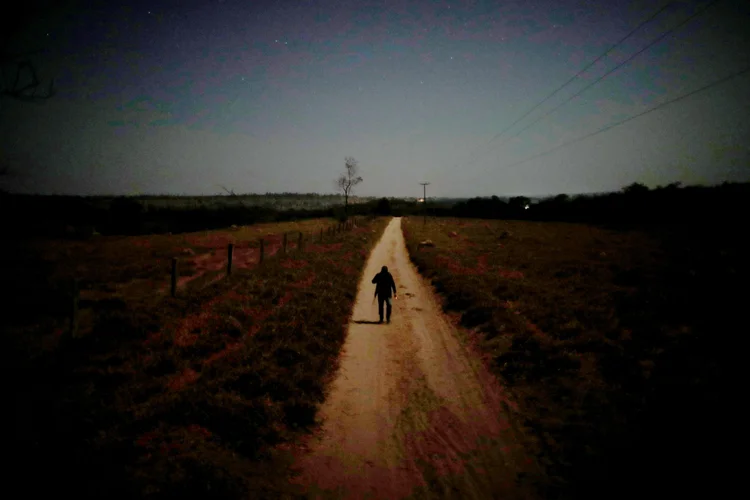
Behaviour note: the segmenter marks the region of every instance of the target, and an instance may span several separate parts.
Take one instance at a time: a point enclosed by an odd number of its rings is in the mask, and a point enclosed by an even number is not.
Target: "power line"
[[[527,162],[533,159],[544,156],[575,143],[580,142],[593,136],[600,134],[625,123],[640,117],[674,103],[682,100],[709,89],[710,88],[719,85],[744,74],[750,72],[750,66],[743,69],[728,76],[673,99],[669,100],[640,113],[609,125],[603,128],[579,138],[564,143],[546,151],[534,155],[523,160],[506,165],[505,168],[513,167]]]
[[[702,9],[694,13],[676,26],[668,30],[641,49],[595,80],[546,113],[541,116],[520,130],[514,135],[509,138],[510,139],[517,137],[523,132],[532,126],[556,111],[573,99],[579,96],[584,92],[604,79],[635,58],[646,50],[660,41],[668,35],[686,24],[715,4],[720,0],[713,0]]]
[[[486,143],[485,147],[495,141],[538,108],[561,90],[568,85],[598,62],[604,58],[613,50],[629,38],[642,27],[650,22],[674,3],[670,1],[659,9],[648,18],[642,22],[621,39],[611,46],[604,52],[560,86],[558,86],[555,90],[540,101],[520,117]],[[474,161],[471,158],[468,164]]]

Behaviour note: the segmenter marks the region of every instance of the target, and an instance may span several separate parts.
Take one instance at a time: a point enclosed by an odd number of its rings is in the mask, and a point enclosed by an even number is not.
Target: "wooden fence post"
[[[302,251],[303,241],[303,234],[300,230],[298,240],[298,251]]]
[[[234,244],[230,243],[228,246],[228,253],[227,272],[227,276],[231,275],[232,270],[233,250]]]
[[[172,259],[171,284],[171,296],[174,297],[176,296],[177,282],[177,275],[178,271],[177,264],[177,257],[173,258]]]
[[[287,235],[286,231],[283,235],[283,255],[286,255],[287,249]]]
[[[77,279],[73,277],[72,286],[72,298],[70,322],[70,337],[75,338],[77,334],[78,324],[78,316],[79,294],[79,284]]]
[[[259,264],[263,262],[264,258],[264,241],[261,237],[260,242],[260,247]]]

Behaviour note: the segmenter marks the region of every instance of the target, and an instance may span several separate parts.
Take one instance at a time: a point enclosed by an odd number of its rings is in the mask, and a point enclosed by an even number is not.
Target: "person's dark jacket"
[[[392,297],[391,290],[395,295],[396,291],[396,287],[395,282],[391,274],[385,269],[373,277],[372,283],[376,284],[376,288],[375,295],[383,299]]]

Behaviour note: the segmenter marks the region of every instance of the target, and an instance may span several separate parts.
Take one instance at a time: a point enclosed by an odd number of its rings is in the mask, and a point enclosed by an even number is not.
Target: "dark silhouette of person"
[[[378,322],[383,323],[383,309],[384,303],[387,304],[386,311],[386,319],[389,324],[392,310],[391,293],[391,289],[393,292],[393,296],[397,299],[397,294],[395,282],[392,276],[388,271],[387,266],[383,266],[380,273],[376,274],[372,281],[372,283],[376,284],[375,295],[378,299],[378,306],[380,321]]]

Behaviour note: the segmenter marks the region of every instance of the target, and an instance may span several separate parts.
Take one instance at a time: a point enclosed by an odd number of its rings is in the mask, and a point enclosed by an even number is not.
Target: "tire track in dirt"
[[[499,383],[459,341],[453,324],[443,313],[431,286],[419,275],[409,259],[401,229],[401,218],[393,218],[370,256],[362,278],[337,373],[318,417],[320,428],[301,445],[292,470],[298,475],[293,481],[315,498],[532,498],[531,494],[515,480],[520,472],[522,476],[531,462],[524,455],[505,416],[505,395]],[[386,264],[397,283],[399,298],[393,302],[392,324],[378,324],[377,305],[373,305],[371,278]]]

